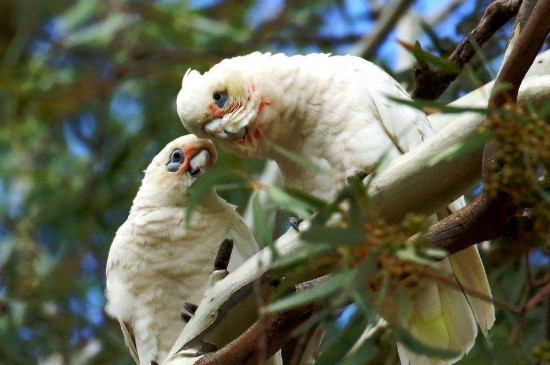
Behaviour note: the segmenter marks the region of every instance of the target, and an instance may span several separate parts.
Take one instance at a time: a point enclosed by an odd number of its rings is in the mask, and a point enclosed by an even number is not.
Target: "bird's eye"
[[[184,159],[184,155],[181,149],[175,149],[171,154],[170,159],[166,166],[167,170],[171,172],[175,172],[178,171],[181,166]]]
[[[177,149],[173,151],[170,158],[170,162],[182,162],[183,160],[183,154],[181,150],[182,149]]]
[[[225,92],[216,92],[213,94],[213,98],[215,102],[216,106],[220,107],[218,108],[223,108],[226,106],[227,102],[229,99],[228,94]]]

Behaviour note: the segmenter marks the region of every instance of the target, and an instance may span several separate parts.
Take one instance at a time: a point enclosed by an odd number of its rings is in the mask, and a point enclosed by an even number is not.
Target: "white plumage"
[[[184,302],[199,303],[204,292],[208,278],[214,267],[214,261],[220,244],[226,237],[235,240],[229,271],[257,252],[258,246],[241,218],[232,206],[212,192],[203,199],[194,211],[190,224],[186,226],[186,191],[200,173],[214,164],[216,154],[211,141],[199,139],[191,134],[170,142],[153,160],[147,169],[142,184],[133,203],[128,219],[118,230],[110,250],[107,265],[107,312],[119,321],[127,344],[134,359],[141,365],[150,365],[153,361],[160,364],[171,348],[186,323],[181,318]],[[178,149],[182,155],[175,159],[173,155]]]
[[[354,56],[333,56],[322,54],[288,57],[282,54],[252,54],[225,60],[214,66],[204,74],[191,70],[186,73],[177,101],[178,113],[184,125],[199,136],[218,139],[223,147],[245,157],[265,157],[276,161],[280,169],[284,184],[330,201],[356,170],[370,172],[382,156],[392,159],[414,148],[432,135],[433,131],[425,114],[413,108],[391,101],[388,97],[411,100],[405,90],[385,72],[374,64]],[[476,319],[484,335],[492,326],[495,318],[492,304],[470,297],[452,288],[431,283],[417,299],[413,308],[400,316],[400,321],[420,340],[428,344],[465,353],[472,347],[477,334]],[[476,247],[471,247],[442,263],[463,285],[490,296],[490,290],[486,275]],[[402,364],[448,364],[456,361],[432,359],[413,353],[398,344]],[[313,162],[324,169],[324,174],[295,163],[273,148],[275,144]],[[453,211],[463,205],[463,199],[449,205],[448,210]]]

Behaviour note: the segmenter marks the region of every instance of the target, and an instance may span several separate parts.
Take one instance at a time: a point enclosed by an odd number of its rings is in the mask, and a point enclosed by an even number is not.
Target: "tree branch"
[[[429,228],[425,237],[437,247],[444,248],[450,252],[457,252],[472,245],[489,239],[493,239],[501,235],[509,220],[518,209],[512,202],[512,198],[508,194],[500,192],[493,197],[485,190],[470,204],[435,224]],[[509,102],[517,103],[519,89],[524,77],[534,60],[550,28],[550,0],[540,0],[526,24],[524,29],[518,37],[497,78],[495,86],[506,84],[512,85],[511,89],[501,92],[493,92],[488,104],[492,107],[502,107]],[[498,147],[495,141],[490,141],[484,148],[482,173],[485,188],[490,181],[494,167]]]
[[[277,353],[290,339],[292,331],[309,319],[315,312],[315,306],[312,304],[298,307],[285,312],[268,315],[264,318],[259,320],[240,336],[236,339],[220,350],[206,355],[196,361],[194,365],[255,365],[260,363],[266,359],[262,356],[269,358]],[[258,339],[264,336],[268,338],[265,351],[258,348]]]
[[[521,0],[495,0],[488,6],[477,27],[472,31],[468,35],[457,47],[447,60],[462,70],[465,64],[469,62],[474,56],[476,51],[470,40],[473,39],[480,47],[497,31],[517,13],[521,4]],[[434,100],[438,98],[451,82],[455,80],[458,74],[453,72],[445,71],[431,67],[426,63],[421,63],[419,67],[415,67],[415,86],[412,95],[413,99],[423,99]]]
[[[376,25],[374,30],[366,34],[355,46],[350,53],[365,58],[369,58],[373,57],[380,44],[385,40],[388,34],[395,24],[406,12],[412,1],[413,0],[397,0],[383,10],[379,20]]]

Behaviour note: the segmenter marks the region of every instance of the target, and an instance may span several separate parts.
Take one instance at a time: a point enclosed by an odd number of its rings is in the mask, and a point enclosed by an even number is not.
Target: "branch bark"
[[[488,6],[477,27],[472,31],[468,35],[457,47],[448,59],[448,61],[455,65],[461,70],[472,59],[475,54],[475,49],[470,40],[471,38],[480,46],[484,44],[487,40],[516,14],[520,8],[521,0],[495,0]],[[421,63],[415,70],[415,86],[412,95],[413,99],[423,99],[434,100],[438,98],[451,82],[455,80],[458,74],[434,68],[425,63]]]
[[[253,365],[265,363],[265,357],[269,358],[274,355],[290,340],[291,332],[310,318],[315,312],[315,305],[304,305],[285,312],[269,315],[265,318],[259,320],[240,336],[229,344],[220,350],[206,355],[195,362],[194,365]],[[265,351],[259,351],[256,340],[262,336],[269,338]]]
[[[499,193],[494,196],[490,196],[485,189],[472,203],[430,227],[425,237],[436,246],[446,249],[450,252],[457,252],[469,246],[489,239],[493,239],[501,235],[509,220],[520,207],[514,206],[511,197],[504,193]],[[524,30],[520,33],[495,82],[496,87],[503,84],[511,84],[512,89],[501,92],[493,92],[488,104],[492,107],[502,107],[508,103],[517,103],[520,86],[528,70],[531,66],[550,29],[550,0],[540,0],[535,7],[525,26]],[[490,180],[498,148],[496,141],[490,141],[484,148],[482,173],[485,187]]]

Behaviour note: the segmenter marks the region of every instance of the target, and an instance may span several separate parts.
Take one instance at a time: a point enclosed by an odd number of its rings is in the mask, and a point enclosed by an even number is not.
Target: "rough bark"
[[[517,14],[521,4],[521,0],[495,0],[488,6],[477,27],[472,31],[468,35],[456,48],[448,59],[448,61],[456,66],[461,70],[472,59],[476,52],[471,40],[474,40],[480,47],[497,31],[515,15]],[[445,71],[431,67],[426,63],[421,63],[415,70],[415,86],[412,95],[414,99],[436,100],[451,82],[455,80],[459,73]]]

